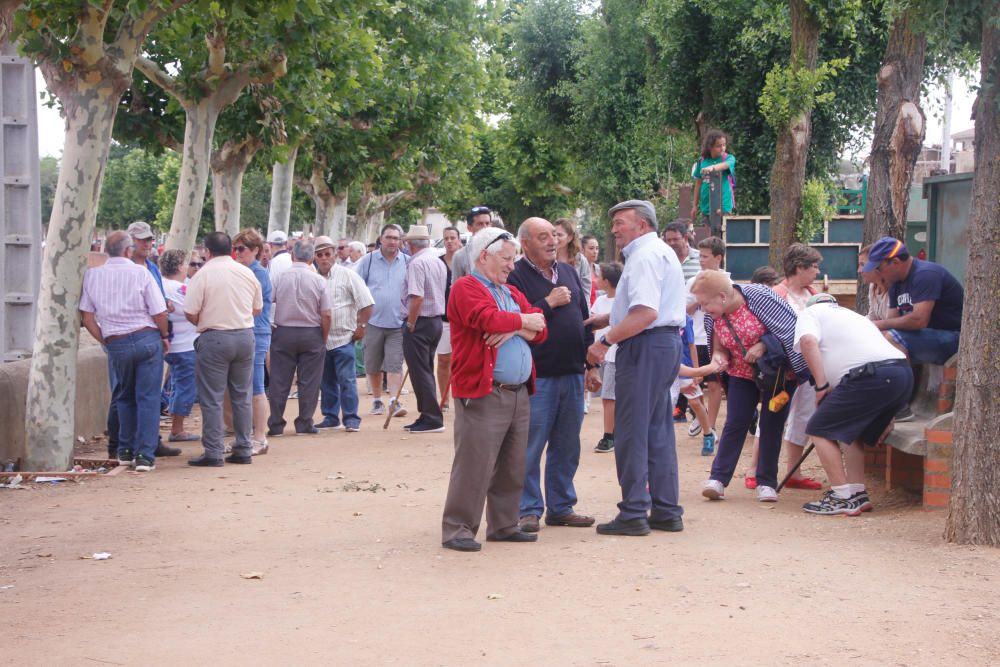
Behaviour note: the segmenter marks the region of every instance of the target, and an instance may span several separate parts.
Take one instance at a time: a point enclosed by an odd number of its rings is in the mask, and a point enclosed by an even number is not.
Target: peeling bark
[[[146,77],[176,99],[186,111],[185,134],[179,185],[169,234],[166,243],[167,249],[179,249],[190,252],[194,245],[202,213],[210,166],[215,127],[220,113],[237,99],[251,83],[270,83],[287,72],[287,61],[284,55],[276,52],[270,56],[267,63],[249,62],[230,72],[225,66],[226,36],[224,26],[217,24],[205,37],[209,52],[206,70],[199,77],[202,89],[213,91],[198,100],[185,96],[176,79],[148,58],[139,58],[135,65]],[[257,75],[252,73],[258,70],[262,72]]]
[[[268,234],[277,229],[287,233],[289,229],[294,181],[294,172],[298,149],[297,145],[289,155],[288,160],[284,163],[274,163],[272,170],[272,187],[269,211]]]
[[[52,44],[52,49],[38,60],[49,89],[61,100],[64,112],[66,137],[42,262],[35,340],[28,382],[25,419],[26,457],[23,466],[29,470],[66,470],[70,465],[73,453],[78,349],[80,326],[79,303],[90,238],[94,230],[101,186],[109,151],[114,118],[123,93],[131,83],[135,60],[149,30],[157,21],[184,3],[180,0],[170,5],[123,18],[114,42],[106,44],[104,39],[108,10],[89,5],[81,12],[79,33],[69,45],[73,60],[65,59],[61,45]]]
[[[980,89],[975,107],[975,169],[969,225],[969,257],[959,355],[954,427],[954,453],[951,501],[945,536],[951,542],[1000,546],[1000,450],[995,442],[1000,429],[1000,268],[1000,158],[1000,72],[997,67],[1000,57],[1000,6],[994,3],[991,12],[983,17]]]
[[[770,188],[770,236],[769,265],[780,267],[786,250],[794,241],[796,227],[801,215],[802,192],[805,180],[806,165],[811,137],[811,111],[807,111],[790,120],[787,126],[777,131],[775,161],[771,171]],[[789,0],[792,29],[791,44],[791,66],[796,69],[815,70],[817,65],[820,27],[806,0]]]
[[[243,178],[256,153],[262,148],[262,141],[254,137],[246,137],[239,141],[226,141],[221,148],[212,154],[211,163],[213,182],[215,231],[224,231],[232,238],[240,230],[241,196]]]
[[[203,210],[205,195],[209,176],[212,142],[219,113],[211,97],[185,106],[186,116],[184,142],[178,188],[170,229],[165,245],[167,249],[179,249],[190,252],[194,245]]]
[[[872,147],[869,159],[870,172],[863,232],[863,244],[868,245],[884,235],[905,239],[907,209],[914,168],[923,143],[925,131],[925,116],[919,105],[920,87],[924,77],[926,33],[914,31],[913,26],[918,19],[916,7],[912,7],[897,18],[890,33],[882,64],[877,75],[877,106]],[[859,309],[867,306],[867,284],[860,283],[857,294]]]

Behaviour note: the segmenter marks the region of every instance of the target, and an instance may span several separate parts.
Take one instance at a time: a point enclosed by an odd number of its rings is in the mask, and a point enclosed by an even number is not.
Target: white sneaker
[[[758,502],[768,502],[773,503],[778,501],[778,494],[774,488],[767,486],[758,486],[756,490],[757,498]]]
[[[702,432],[702,427],[697,417],[695,417],[691,422],[687,430],[688,436],[693,438],[698,436]]]
[[[725,498],[725,489],[722,483],[716,480],[709,479],[703,483],[702,495],[711,500],[720,500]]]
[[[392,399],[389,404],[389,410],[394,418],[399,417],[405,417],[407,414],[407,410],[403,407],[401,403],[396,401],[395,399]]]

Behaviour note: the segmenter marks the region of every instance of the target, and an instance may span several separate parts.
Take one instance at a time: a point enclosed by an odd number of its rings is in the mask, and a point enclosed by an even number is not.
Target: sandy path
[[[875,493],[876,511],[857,519],[809,517],[798,508],[816,493],[788,490],[776,506],[761,506],[737,479],[726,502],[708,504],[697,493],[710,463],[678,426],[686,531],[625,539],[598,536],[592,529],[544,528],[536,545],[486,544],[480,554],[461,554],[440,548],[440,514],[451,462],[451,433],[408,437],[398,419],[386,433],[369,417],[362,433],[275,438],[270,454],[247,466],[193,470],[181,458],[161,460],[154,474],[0,492],[0,629],[2,662],[25,664],[186,664],[627,665],[718,659],[766,664],[986,664],[1000,660],[1000,551],[948,546],[940,541],[945,515],[921,511],[903,498]],[[612,456],[590,452],[601,433],[598,401],[584,426],[584,452],[578,477],[579,510],[610,519],[618,497]],[[110,561],[79,558],[100,550],[114,554]],[[346,491],[351,482],[384,490]],[[240,578],[251,570],[264,573],[261,581]]]

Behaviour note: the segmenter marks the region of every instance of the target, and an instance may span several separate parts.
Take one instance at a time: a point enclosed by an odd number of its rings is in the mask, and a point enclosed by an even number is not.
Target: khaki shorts
[[[402,373],[403,361],[402,339],[403,340],[402,328],[389,329],[378,327],[370,324],[366,327],[363,339],[365,369],[368,374],[372,374],[382,371],[389,373]]]

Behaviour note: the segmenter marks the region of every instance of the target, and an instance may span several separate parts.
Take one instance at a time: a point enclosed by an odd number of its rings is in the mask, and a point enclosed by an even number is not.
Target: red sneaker
[[[745,476],[744,480],[744,484],[747,489],[753,490],[757,488],[757,481],[755,476]]]
[[[792,478],[784,485],[788,488],[791,488],[813,490],[818,490],[822,489],[822,484],[813,478],[805,477],[798,478]]]

